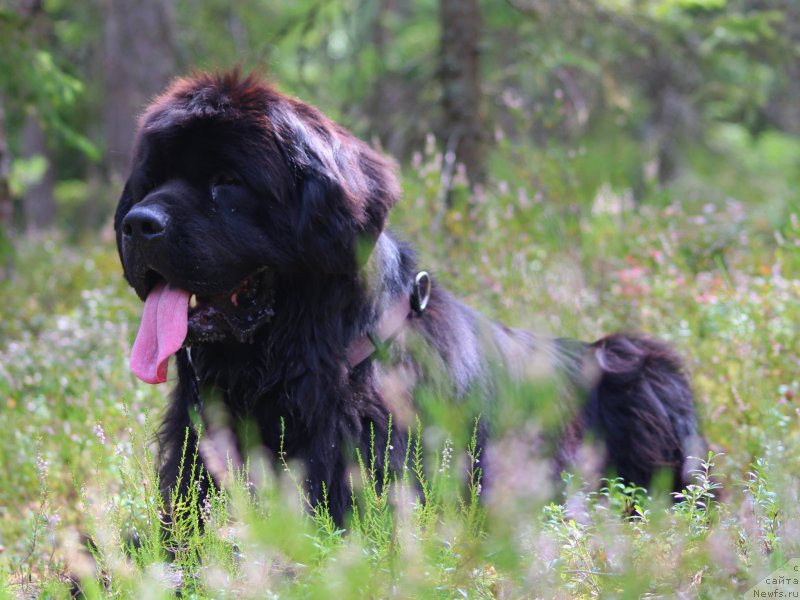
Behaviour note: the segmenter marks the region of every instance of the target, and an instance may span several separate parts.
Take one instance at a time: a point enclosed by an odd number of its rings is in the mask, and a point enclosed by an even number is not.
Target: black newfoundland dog
[[[357,449],[368,457],[370,445],[389,449],[386,465],[378,451],[378,470],[401,468],[408,439],[400,412],[414,411],[414,390],[436,369],[445,375],[448,403],[477,394],[486,407],[495,402],[498,371],[518,378],[546,363],[564,374],[580,407],[561,428],[561,440],[552,457],[556,471],[574,461],[583,439],[603,440],[605,468],[646,487],[658,470],[669,470],[675,488],[687,480],[687,457],[698,437],[691,390],[678,358],[661,342],[616,334],[591,344],[542,338],[489,321],[453,298],[417,265],[413,250],[383,229],[388,212],[401,196],[394,164],[311,106],[282,94],[258,78],[229,74],[195,76],[175,81],[142,115],[130,174],[115,214],[115,230],[126,279],[146,304],[131,356],[131,371],[150,384],[166,381],[168,357],[176,354],[177,380],[159,437],[162,449],[161,480],[166,490],[190,484],[178,471],[186,439],[190,455],[198,449],[195,414],[207,416],[210,397],[223,409],[233,431],[253,430],[260,446],[303,463],[311,502],[327,501],[334,518],[341,523],[352,499],[347,473]],[[477,428],[484,477],[491,479],[491,453],[485,456],[491,421]],[[408,406],[398,412],[396,381],[391,394],[387,389],[397,368],[403,370]],[[239,451],[246,451],[246,443],[238,436]]]

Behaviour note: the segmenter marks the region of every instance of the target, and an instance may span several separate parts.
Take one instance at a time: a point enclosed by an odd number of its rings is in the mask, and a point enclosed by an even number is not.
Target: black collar
[[[430,297],[431,287],[431,280],[429,274],[425,271],[420,271],[415,276],[410,294],[402,296],[387,310],[382,315],[376,326],[352,342],[347,349],[346,356],[348,371],[352,370],[374,354],[383,352],[399,334],[410,318],[421,316],[426,309]]]

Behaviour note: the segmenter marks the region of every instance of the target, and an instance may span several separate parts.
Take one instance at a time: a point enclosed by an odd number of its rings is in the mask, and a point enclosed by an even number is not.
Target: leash
[[[419,271],[415,277],[410,294],[399,299],[390,309],[386,311],[378,322],[377,326],[351,343],[346,352],[346,364],[348,372],[353,370],[374,354],[385,355],[390,345],[399,334],[410,318],[421,316],[426,309],[430,298],[431,286],[431,277],[426,271]]]

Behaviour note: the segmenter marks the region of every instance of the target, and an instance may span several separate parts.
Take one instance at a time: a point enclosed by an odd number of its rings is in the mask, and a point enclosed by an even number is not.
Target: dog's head
[[[141,117],[130,177],[126,183],[115,216],[117,244],[127,280],[146,304],[142,328],[147,324],[156,336],[159,319],[174,318],[180,310],[172,305],[185,303],[188,314],[183,342],[196,343],[230,338],[244,340],[272,316],[272,287],[276,277],[290,273],[318,279],[327,275],[354,273],[384,227],[387,214],[400,195],[393,164],[312,107],[280,93],[255,76],[241,77],[237,72],[219,75],[200,75],[177,80],[147,108]],[[174,346],[184,324],[180,323],[177,331],[149,340],[148,352],[162,353],[161,345]]]

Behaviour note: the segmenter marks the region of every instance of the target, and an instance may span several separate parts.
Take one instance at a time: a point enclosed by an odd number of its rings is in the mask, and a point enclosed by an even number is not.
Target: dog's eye
[[[215,176],[212,181],[212,187],[223,186],[231,186],[240,185],[240,180],[235,176],[228,173],[222,173]]]
[[[226,173],[222,173],[213,177],[211,181],[211,193],[213,200],[217,201],[219,190],[224,187],[235,186],[241,185],[241,181],[233,175]]]

